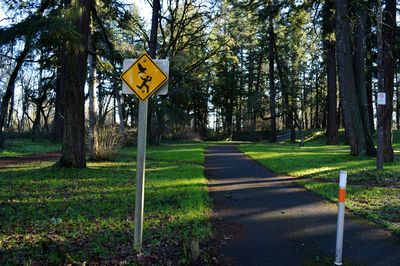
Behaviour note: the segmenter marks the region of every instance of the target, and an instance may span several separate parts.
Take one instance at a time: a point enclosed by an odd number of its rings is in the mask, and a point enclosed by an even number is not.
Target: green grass
[[[349,147],[344,145],[334,146],[325,145],[322,138],[317,138],[307,141],[305,147],[301,147],[297,144],[281,143],[275,144],[265,143],[240,145],[240,149],[253,158],[259,161],[268,168],[280,174],[299,177],[298,183],[331,201],[336,202],[337,196],[339,171],[344,170],[348,172],[348,182],[346,206],[355,213],[360,214],[386,227],[395,233],[400,234],[400,163],[391,163],[385,164],[385,170],[381,172],[375,170],[376,166],[375,158],[357,158],[349,155]],[[400,151],[400,132],[394,132],[394,151]],[[396,155],[396,161],[399,161],[400,157]]]
[[[138,257],[134,254],[132,246],[134,225],[135,169],[135,156],[134,149],[123,148],[118,151],[111,162],[91,162],[86,169],[55,169],[50,161],[37,164],[23,164],[0,170],[0,264],[62,264],[87,262],[104,264],[135,263],[141,260],[151,264],[171,261],[173,265],[187,263],[188,259],[182,247],[194,239],[198,239],[202,245],[211,235],[211,226],[209,222],[210,206],[203,170],[203,148],[206,144],[173,144],[148,148],[145,197],[144,236],[144,256]]]
[[[33,154],[38,153],[52,152],[61,150],[61,144],[55,143],[48,141],[42,140],[34,142],[28,139],[10,139],[6,141],[5,147],[0,149],[0,157],[17,156],[21,156]]]

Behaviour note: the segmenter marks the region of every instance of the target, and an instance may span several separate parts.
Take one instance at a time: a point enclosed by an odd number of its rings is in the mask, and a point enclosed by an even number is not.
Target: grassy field
[[[200,247],[204,247],[212,232],[209,216],[211,211],[211,202],[208,196],[203,166],[204,158],[203,149],[208,143],[173,143],[148,148],[145,198],[144,251],[139,257],[134,253],[132,247],[134,223],[135,173],[135,148],[123,148],[118,150],[110,162],[89,162],[87,169],[59,169],[54,167],[52,162],[14,165],[0,171],[0,265],[31,264],[35,265],[52,264],[81,264],[85,262],[104,264],[167,264],[176,265],[189,263],[188,247],[193,240],[200,242]],[[300,184],[331,201],[336,202],[339,170],[348,170],[349,179],[347,207],[354,212],[363,215],[400,235],[400,165],[396,163],[386,164],[384,172],[375,171],[375,158],[357,158],[348,155],[348,145],[326,146],[321,136],[307,141],[304,148],[297,144],[279,143],[240,144],[240,149],[275,172],[297,177]],[[59,150],[59,145],[48,142],[32,143],[28,140],[11,140],[0,153],[0,157],[54,151]],[[395,132],[395,151],[400,151],[400,134]],[[205,264],[210,260],[203,251],[200,260]]]
[[[188,262],[188,256],[184,249],[193,240],[200,240],[200,247],[211,235],[211,226],[209,222],[210,206],[203,170],[203,144],[174,144],[148,148],[145,201],[144,244],[143,255],[135,256],[132,248],[134,224],[135,172],[135,159],[134,148],[124,148],[119,150],[111,162],[91,162],[86,169],[56,169],[51,162],[16,165],[6,169],[0,169],[0,265],[19,264],[51,265],[87,262],[105,264],[116,264],[123,263],[134,264],[138,262],[152,264],[183,264]],[[208,257],[204,256],[200,258],[206,263]]]
[[[18,156],[22,156],[27,155],[38,153],[52,152],[61,150],[61,144],[55,143],[48,141],[42,140],[34,142],[30,140],[26,139],[10,139],[7,140],[4,148],[0,149],[0,157]]]
[[[240,149],[253,158],[259,161],[268,168],[280,174],[299,177],[298,183],[331,201],[336,202],[337,196],[339,171],[344,170],[348,172],[348,182],[346,206],[355,213],[362,215],[384,226],[394,232],[400,235],[400,164],[396,163],[385,164],[385,169],[382,173],[375,170],[375,158],[358,158],[349,155],[349,147],[344,145],[334,146],[325,145],[323,137],[317,138],[307,141],[305,147],[301,147],[297,144],[281,143],[275,144],[265,143],[240,145]],[[400,132],[394,132],[394,149],[400,152]],[[396,161],[400,159],[397,154]]]

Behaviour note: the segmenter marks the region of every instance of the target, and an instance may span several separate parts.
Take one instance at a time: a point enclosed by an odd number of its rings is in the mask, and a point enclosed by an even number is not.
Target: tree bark
[[[64,53],[60,54],[60,59],[59,64],[57,68],[56,87],[55,112],[53,124],[53,138],[60,143],[63,139],[64,123],[65,89],[65,75],[61,71],[61,65],[65,64],[66,56]]]
[[[319,87],[319,82],[318,73],[316,73],[315,80],[315,90],[316,94],[315,99],[315,107],[314,124],[315,128],[319,129],[320,127],[321,129],[320,122],[320,118],[319,107],[321,104],[321,97]]]
[[[31,135],[32,142],[36,141],[36,135],[40,130],[41,114],[43,102],[45,101],[46,96],[46,92],[43,85],[43,68],[42,64],[40,64],[39,69],[39,76],[38,89],[37,87],[38,92],[38,96],[34,101],[36,104],[36,112],[34,122],[32,128],[32,137]],[[42,55],[41,58],[43,58]]]
[[[89,37],[88,38],[88,48],[90,52],[88,56],[89,65],[88,63],[89,71],[88,90],[89,98],[89,114],[88,112],[89,117],[88,138],[88,144],[89,156],[92,157],[94,150],[94,146],[97,141],[95,131],[97,123],[97,99],[96,95],[97,79],[97,63],[95,53],[96,55],[96,49],[94,44],[93,35],[94,28],[93,21],[93,15],[90,13]]]
[[[82,168],[86,167],[85,148],[85,122],[84,105],[85,107],[84,90],[87,67],[87,49],[89,30],[89,0],[78,0],[72,8],[76,8],[79,14],[73,22],[76,31],[80,34],[80,41],[75,43],[68,41],[65,48],[66,58],[65,64],[61,65],[61,70],[65,76],[65,103],[64,130],[62,150],[62,155],[59,161],[59,166],[68,167]]]
[[[250,120],[250,124],[251,130],[255,130],[255,125],[253,124],[253,120],[251,119],[253,110],[254,110],[254,93],[253,89],[254,77],[254,60],[253,55],[250,51],[248,58],[249,62],[248,71],[248,94],[247,99],[248,97],[248,103],[247,118]]]
[[[386,105],[381,107],[382,115],[383,139],[383,158],[384,162],[394,162],[394,154],[392,144],[392,127],[394,80],[394,76],[396,52],[396,0],[386,0],[386,5],[383,14],[383,22],[382,33],[384,42],[383,43],[383,59],[384,63],[383,90],[386,94]]]
[[[240,62],[241,62],[239,74],[239,89],[238,98],[236,102],[237,103],[235,119],[236,119],[236,125],[235,123],[236,128],[236,132],[241,132],[242,128],[242,108],[243,92],[242,88],[244,87],[244,83],[243,70],[244,69],[243,64],[243,53],[244,52],[240,51]]]
[[[30,40],[28,37],[25,42],[25,44],[24,48],[19,55],[16,60],[16,65],[13,70],[8,81],[5,93],[2,100],[0,107],[0,134],[2,133],[4,125],[5,125],[5,119],[7,115],[10,100],[13,94],[14,89],[15,87],[15,83],[19,72],[26,57],[29,52],[30,48]]]
[[[269,139],[270,142],[275,142],[277,141],[276,118],[276,98],[275,77],[275,73],[274,69],[275,61],[275,55],[274,51],[275,37],[273,25],[273,17],[272,12],[270,12],[269,17],[269,30],[268,28],[269,36],[269,79],[270,101],[270,114],[272,118],[271,120],[270,129],[271,131]]]
[[[338,75],[339,79],[339,88],[341,92],[341,97],[343,112],[345,114],[344,118],[344,122],[350,146],[350,153],[353,155],[362,156],[367,155],[367,150],[360,111],[358,107],[358,102],[353,68],[351,44],[350,25],[347,2],[346,0],[337,0],[336,4],[337,20],[336,28],[337,36],[336,40],[337,50]]]
[[[396,72],[395,76],[395,80],[396,98],[396,127],[398,131],[400,128],[400,101],[399,97],[400,95],[399,90],[399,86],[397,72]]]
[[[159,15],[161,7],[159,0],[154,0],[153,3],[152,16],[151,29],[151,33],[149,41],[149,48],[148,52],[151,58],[155,59],[157,52],[157,39],[158,31]],[[157,123],[156,111],[157,107],[157,103],[149,98],[148,103],[149,106],[148,111],[148,120],[147,129],[148,127],[147,134],[148,142],[151,144],[159,144],[161,139],[160,132],[158,132],[158,126],[153,124],[154,122]]]
[[[257,130],[257,115],[259,112],[261,106],[260,105],[260,100],[259,100],[261,93],[260,94],[261,90],[262,84],[261,86],[262,80],[262,66],[264,59],[264,51],[262,48],[258,56],[256,82],[255,89],[253,97],[253,104],[254,102],[252,117],[252,124],[254,125],[254,129]],[[261,47],[265,46],[262,43]]]
[[[123,135],[125,128],[124,120],[123,109],[120,92],[119,90],[115,90],[116,98],[117,102],[117,106],[119,121],[119,134],[122,135]]]
[[[373,38],[376,37],[372,34],[371,25],[371,15],[367,13],[366,26],[366,46],[365,44],[366,50],[366,88],[367,94],[368,112],[370,128],[370,130],[373,134],[375,128],[374,126],[373,95],[373,91],[372,87],[373,81],[373,60],[372,56],[373,52],[372,50],[373,42]]]
[[[22,111],[20,125],[19,123],[18,130],[20,132],[24,131],[25,127],[25,120],[26,114],[28,107],[28,103],[27,99],[28,97],[26,96],[27,92],[27,86],[23,84],[21,84],[22,91],[21,92]]]
[[[12,122],[13,122],[12,116],[13,118],[14,106],[15,90],[15,86],[13,90],[12,89],[12,94],[11,96],[9,109],[8,114],[7,122],[7,126],[6,126],[8,131],[9,131],[13,130],[13,126]]]
[[[307,109],[308,93],[308,89],[306,83],[305,70],[303,73],[303,87],[302,104],[302,121],[303,121],[302,125],[303,129],[308,129],[308,116]]]
[[[336,62],[336,56],[335,43],[332,39],[334,33],[335,17],[332,11],[334,8],[334,0],[326,0],[323,10],[323,20],[324,42],[323,41],[324,49],[326,66],[327,76],[327,90],[328,88],[327,97],[327,128],[326,132],[328,145],[338,145],[338,126],[337,101]]]
[[[365,8],[362,3],[358,3],[356,10],[356,14],[358,19],[356,24],[355,33],[354,68],[354,73],[358,105],[360,112],[361,121],[363,128],[367,151],[367,155],[376,155],[376,151],[373,140],[368,110],[368,103],[366,85],[366,74],[365,70],[366,62],[365,37],[366,39],[365,30],[366,26],[367,12]]]

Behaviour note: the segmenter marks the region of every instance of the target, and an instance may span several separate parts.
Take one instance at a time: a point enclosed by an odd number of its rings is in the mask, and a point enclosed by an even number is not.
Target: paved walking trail
[[[211,196],[215,201],[214,219],[221,242],[220,253],[229,264],[236,265],[333,265],[335,253],[335,241],[337,210],[336,205],[322,201],[319,197],[295,184],[289,178],[277,176],[267,170],[257,162],[247,157],[232,145],[210,146],[206,152],[206,175],[210,182],[209,187]],[[362,219],[346,214],[345,220],[344,245],[344,259],[354,265],[400,265],[400,242],[398,238]]]

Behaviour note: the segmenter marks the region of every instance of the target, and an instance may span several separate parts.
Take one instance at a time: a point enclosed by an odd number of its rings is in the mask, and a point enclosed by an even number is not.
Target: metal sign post
[[[147,53],[143,53],[139,58],[134,60],[130,59],[125,59],[123,65],[124,71],[121,76],[123,83],[123,93],[128,94],[135,94],[139,99],[138,131],[137,140],[137,158],[136,181],[135,213],[134,242],[134,250],[140,252],[142,248],[143,232],[144,195],[145,173],[146,146],[147,128],[148,104],[148,99],[155,94],[166,94],[168,90],[168,84],[167,84],[169,69],[169,64],[168,60],[153,60]]]
[[[144,201],[145,170],[146,148],[147,126],[148,105],[148,101],[139,101],[138,131],[137,142],[137,159],[136,182],[135,212],[134,243],[134,250],[140,251],[142,247],[143,231],[143,223]]]

